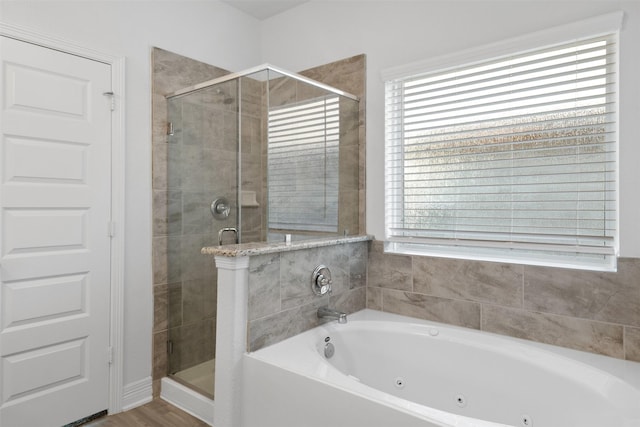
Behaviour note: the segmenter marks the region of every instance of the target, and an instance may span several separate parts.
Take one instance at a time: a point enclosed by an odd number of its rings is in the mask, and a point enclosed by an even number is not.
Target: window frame
[[[385,85],[385,107],[393,89],[392,82],[401,79],[429,73],[452,71],[460,67],[464,67],[510,56],[563,45],[575,41],[613,34],[619,50],[619,33],[625,15],[622,10],[586,20],[530,34],[485,46],[385,70],[382,74]],[[389,218],[389,207],[402,202],[389,202],[391,198],[398,197],[390,188],[387,168],[385,167],[385,251],[394,253],[504,262],[606,271],[616,271],[616,259],[619,254],[619,227],[620,223],[619,194],[619,114],[616,109],[615,116],[616,147],[615,190],[615,228],[612,245],[613,253],[605,262],[586,262],[567,259],[560,260],[542,251],[524,252],[520,253],[510,250],[508,245],[497,242],[486,244],[487,240],[475,245],[466,241],[464,245],[429,243],[422,242],[409,238],[399,238],[392,233]],[[389,142],[389,124],[385,122],[385,166],[390,160],[388,150]],[[616,79],[615,87],[616,101],[619,105],[618,84]],[[619,74],[618,57],[615,61],[616,73]],[[386,112],[386,119],[389,120],[390,113]]]

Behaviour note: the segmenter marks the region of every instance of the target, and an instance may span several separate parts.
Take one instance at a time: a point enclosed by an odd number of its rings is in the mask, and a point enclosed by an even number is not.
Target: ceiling
[[[258,19],[263,20],[280,13],[293,8],[310,0],[221,0],[224,2]]]

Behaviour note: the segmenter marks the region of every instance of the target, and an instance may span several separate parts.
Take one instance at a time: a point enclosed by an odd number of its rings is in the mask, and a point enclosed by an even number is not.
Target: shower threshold
[[[161,381],[161,398],[210,425],[213,425],[214,411],[213,388],[214,381],[213,372],[214,361],[211,360],[184,371],[179,372],[171,377],[164,377]],[[185,385],[191,383],[189,386]]]
[[[194,388],[206,396],[212,399],[214,398],[214,379],[215,359],[212,359],[181,371],[176,372],[173,376],[173,378],[190,388]]]

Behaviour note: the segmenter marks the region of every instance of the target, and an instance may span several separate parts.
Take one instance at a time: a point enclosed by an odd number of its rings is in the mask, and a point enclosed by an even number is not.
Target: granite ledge
[[[258,242],[232,245],[212,246],[202,248],[201,253],[205,255],[210,255],[228,257],[240,257],[253,256],[281,252],[285,252],[305,249],[367,241],[371,241],[375,237],[368,235],[356,235],[358,236],[335,237],[295,241],[288,244],[284,242]]]

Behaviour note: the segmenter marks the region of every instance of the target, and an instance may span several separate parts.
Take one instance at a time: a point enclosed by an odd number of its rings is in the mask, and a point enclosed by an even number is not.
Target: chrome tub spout
[[[342,324],[347,323],[347,314],[327,307],[320,307],[317,312],[317,317],[320,319],[327,319],[338,320],[338,323]]]

